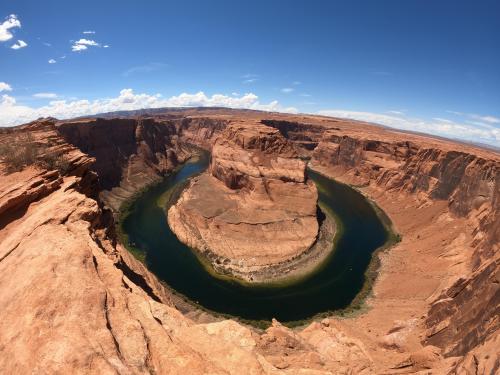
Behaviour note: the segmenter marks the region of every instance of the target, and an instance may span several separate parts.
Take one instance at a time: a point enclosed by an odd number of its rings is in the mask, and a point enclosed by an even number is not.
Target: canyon
[[[7,373],[34,373],[289,374],[355,374],[394,373],[492,374],[499,371],[499,337],[500,157],[498,152],[419,134],[407,133],[360,122],[334,118],[215,108],[199,109],[170,109],[112,114],[69,120],[43,119],[11,129],[0,129],[0,144],[14,142],[20,135],[29,133],[44,152],[65,156],[65,168],[60,170],[31,165],[12,172],[4,162],[0,163],[0,340],[0,368]],[[390,218],[402,241],[376,254],[378,276],[363,309],[345,318],[333,314],[292,329],[275,320],[265,329],[257,329],[236,320],[188,307],[124,247],[117,236],[115,223],[124,204],[152,184],[157,183],[196,153],[198,147],[213,152],[209,170],[191,181],[169,213],[169,223],[180,238],[196,247],[208,246],[226,258],[248,257],[242,267],[233,270],[247,274],[248,268],[277,263],[308,250],[320,231],[316,216],[317,192],[305,176],[305,160],[313,170],[352,186],[374,201]],[[234,221],[251,225],[253,219],[271,230],[269,247],[249,245],[244,254],[229,254],[213,238],[234,235]],[[287,242],[274,234],[288,228],[299,234],[297,241],[274,255],[275,241]],[[211,229],[195,237],[179,223],[193,222]],[[219,204],[230,214],[213,228],[212,207],[216,212]],[[192,204],[203,199],[214,199],[214,205]],[[285,220],[286,227],[274,227],[274,222]],[[266,216],[269,207],[275,216]]]
[[[176,203],[168,210],[168,222],[173,231],[181,241],[207,255],[215,269],[249,281],[267,281],[288,276],[302,269],[293,265],[303,262],[306,255],[328,254],[329,242],[318,244],[319,226],[316,215],[318,196],[315,184],[305,176],[306,163],[300,159],[293,146],[277,130],[258,123],[231,123],[216,139],[211,152],[211,160],[208,172],[194,178]],[[327,238],[333,240],[333,234],[331,230]]]

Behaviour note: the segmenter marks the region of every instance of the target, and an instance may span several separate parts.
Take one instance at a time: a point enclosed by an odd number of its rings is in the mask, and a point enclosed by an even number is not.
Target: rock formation
[[[99,176],[99,180],[102,191],[101,198],[114,212],[118,211],[121,204],[147,185],[160,181],[163,176],[170,172],[192,154],[190,144],[196,144],[202,147],[208,147],[210,139],[218,134],[224,125],[224,120],[201,118],[185,118],[164,120],[151,118],[131,119],[124,118],[116,119],[108,119],[99,118],[65,122],[56,124],[59,133],[63,136],[66,141],[78,147],[84,152],[93,157],[97,158],[100,162],[95,164],[94,170]]]
[[[291,261],[297,262],[316,243],[319,227],[316,216],[318,195],[314,183],[306,178],[306,163],[299,158],[293,146],[276,130],[258,123],[240,122],[229,125],[216,140],[212,150],[209,171],[193,179],[176,204],[168,210],[168,223],[181,241],[205,254],[217,270],[252,281],[259,281],[286,276],[293,268]]]
[[[60,122],[54,120],[40,121],[0,133],[0,145],[11,141],[16,134],[28,133],[51,152],[65,155],[68,165],[61,171],[33,166],[11,173],[0,160],[0,357],[0,367],[4,373],[241,374],[378,374],[382,373],[491,374],[498,372],[499,327],[500,157],[498,153],[427,136],[404,133],[362,123],[316,116],[285,115],[246,111],[196,110],[155,110],[153,118],[146,110],[139,117],[73,120]],[[191,145],[210,148],[230,123],[257,121],[270,125],[296,146],[300,157],[311,157],[311,167],[345,182],[353,184],[385,210],[402,236],[400,244],[380,254],[381,267],[366,311],[349,319],[327,318],[292,330],[275,321],[265,332],[247,327],[232,319],[221,319],[187,308],[116,240],[111,209],[118,209],[121,202],[190,156]],[[249,190],[250,182],[263,192],[263,180],[225,152],[227,146],[221,145],[220,157],[213,159],[208,177],[228,192]],[[293,172],[284,183],[306,184],[292,180],[301,176]],[[263,169],[267,176],[275,176],[272,168]],[[279,150],[288,156],[289,145]],[[241,155],[252,153],[240,147]]]

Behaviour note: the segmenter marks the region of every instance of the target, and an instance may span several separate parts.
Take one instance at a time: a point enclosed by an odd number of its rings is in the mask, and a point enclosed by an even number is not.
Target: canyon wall
[[[160,181],[162,177],[169,173],[181,163],[185,161],[193,154],[192,145],[208,148],[212,139],[225,127],[225,122],[206,118],[188,118],[161,120],[150,118],[129,119],[123,118],[108,119],[98,118],[64,122],[57,124],[57,130],[67,142],[77,147],[84,152],[97,160],[93,167],[98,176],[101,189],[101,198],[114,212],[118,212],[122,203],[149,184]]]
[[[13,173],[0,166],[0,306],[0,368],[7,373],[171,373],[272,374],[393,373],[425,371],[436,373],[494,373],[498,371],[499,324],[500,158],[497,153],[432,138],[391,131],[365,124],[313,116],[295,116],[235,111],[205,112],[201,110],[180,115],[150,118],[118,119],[86,119],[61,122],[39,121],[16,129],[11,133],[30,132],[37,142],[67,156],[65,172],[29,167]],[[395,259],[399,268],[431,255],[419,251],[437,247],[437,254],[430,262],[452,255],[463,271],[450,278],[442,268],[438,290],[423,302],[422,334],[410,329],[415,318],[412,304],[405,310],[376,286],[372,309],[353,319],[326,319],[292,331],[276,322],[264,332],[253,330],[233,320],[215,320],[207,314],[199,315],[206,321],[195,321],[181,314],[171,293],[117,242],[109,206],[116,211],[121,203],[147,184],[158,179],[191,155],[190,143],[209,149],[229,123],[240,118],[257,120],[275,128],[297,146],[298,156],[311,159],[311,167],[372,193],[375,200],[402,211],[409,206],[414,212],[400,213],[410,217],[433,207],[444,207],[444,215],[430,217],[426,233],[412,233],[407,242],[415,241],[416,251],[408,252],[406,243],[401,246],[402,260]],[[243,190],[251,186],[250,169],[225,153],[223,148],[211,164],[212,177],[227,189]],[[442,232],[462,230],[468,242],[463,245],[426,243],[434,222]],[[392,249],[384,257],[379,284],[388,283],[394,291],[409,281],[388,270],[387,261],[398,249]],[[301,177],[283,167],[284,184]],[[259,149],[275,144],[244,141],[241,145],[252,144]],[[0,142],[9,142],[9,134],[0,134]],[[262,172],[271,177],[274,172],[268,168]]]
[[[362,186],[373,185],[385,191],[416,195],[424,205],[436,200],[447,200],[450,213],[460,217],[465,217],[477,224],[472,245],[473,252],[470,256],[470,274],[460,277],[440,294],[433,302],[426,321],[428,329],[426,343],[444,348],[444,354],[451,356],[465,355],[480,345],[495,339],[500,325],[498,318],[500,311],[499,271],[500,219],[499,197],[500,193],[500,164],[498,158],[486,159],[471,153],[428,147],[413,141],[386,141],[341,135],[336,131],[325,131],[324,137],[315,150],[312,159],[312,165],[327,168],[347,181]]]

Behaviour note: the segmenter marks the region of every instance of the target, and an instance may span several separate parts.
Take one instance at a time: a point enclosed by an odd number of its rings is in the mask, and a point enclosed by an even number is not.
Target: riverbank
[[[404,353],[420,351],[423,347],[422,342],[428,333],[425,321],[431,304],[442,290],[448,286],[460,275],[465,273],[468,266],[467,249],[472,241],[474,225],[465,218],[456,217],[449,212],[446,201],[429,201],[418,195],[386,190],[373,184],[355,188],[373,202],[388,216],[401,240],[393,245],[388,251],[378,251],[374,257],[373,265],[379,264],[371,290],[367,295],[360,313],[350,315],[350,319],[341,319],[341,323],[348,333],[364,342],[374,361],[378,362],[382,368],[406,357]],[[318,172],[328,177],[347,184],[352,182],[351,178],[338,168],[328,168],[312,166]]]
[[[327,213],[322,223],[333,226],[328,217],[337,216],[335,243],[335,251],[331,252],[332,247],[324,246],[327,255],[322,263],[320,257],[308,259],[304,266],[305,277],[281,283],[244,283],[226,275],[214,275],[215,270],[195,252],[181,243],[167,225],[164,204],[171,201],[187,179],[201,172],[205,167],[197,163],[189,163],[158,185],[145,192],[132,204],[127,217],[121,221],[123,230],[128,236],[128,243],[143,251],[143,261],[151,271],[186,300],[191,300],[196,305],[227,317],[234,316],[246,322],[256,322],[261,328],[263,320],[269,322],[274,318],[292,325],[301,324],[311,318],[348,308],[363,289],[365,282],[365,273],[369,266],[374,251],[386,242],[388,234],[372,206],[357,192],[346,186],[324,178],[317,184],[323,212]],[[330,246],[330,237],[324,241]],[[328,230],[323,235],[328,237]]]

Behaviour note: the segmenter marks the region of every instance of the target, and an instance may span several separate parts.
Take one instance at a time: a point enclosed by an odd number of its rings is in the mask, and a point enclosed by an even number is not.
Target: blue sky
[[[17,0],[0,3],[0,125],[14,125],[41,116],[53,115],[61,118],[109,110],[175,105],[221,105],[293,112],[321,113],[378,122],[386,125],[486,143],[500,146],[500,1],[385,0],[375,1],[181,1],[31,1]]]

